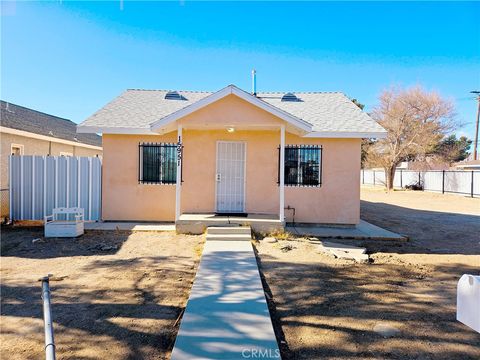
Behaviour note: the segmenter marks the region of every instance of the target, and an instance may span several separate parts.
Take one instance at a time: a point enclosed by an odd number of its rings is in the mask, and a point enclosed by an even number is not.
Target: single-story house
[[[385,136],[386,131],[341,92],[326,92],[280,93],[273,92],[247,93],[232,84],[216,92],[176,91],[129,89],[107,104],[78,126],[77,131],[81,133],[103,133],[102,220],[178,221],[187,214],[210,214],[240,216],[246,214],[263,216],[283,222],[348,225],[359,223],[360,205],[360,163],[362,138],[377,138]]]
[[[68,156],[102,156],[102,137],[96,134],[76,134],[76,124],[70,120],[48,114],[4,101],[0,101],[0,118],[1,152],[0,166],[1,170],[0,182],[1,190],[1,216],[7,216],[9,212],[9,155]]]

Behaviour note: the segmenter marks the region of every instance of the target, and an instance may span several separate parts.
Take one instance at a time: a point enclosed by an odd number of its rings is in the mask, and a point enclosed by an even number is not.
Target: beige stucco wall
[[[216,141],[244,141],[247,145],[246,183],[246,212],[251,213],[279,214],[279,189],[277,185],[279,130],[254,130],[260,128],[283,124],[280,119],[237,98],[227,97],[182,119],[184,152],[182,195],[181,207],[183,212],[215,212]],[[103,140],[104,151],[103,164],[103,220],[142,220],[173,221],[175,216],[175,185],[146,185],[138,183],[138,143],[143,142],[176,142],[176,131],[163,135],[104,135]],[[287,133],[286,144],[318,144],[323,146],[322,187],[285,187],[285,204],[296,208],[296,222],[343,224],[354,224],[359,222],[360,188],[360,139],[306,139]],[[252,130],[240,130],[230,133],[223,129],[198,130],[201,125],[210,128],[215,126],[240,128],[250,126]],[[291,220],[291,211],[286,211],[287,220]]]
[[[290,206],[296,209],[295,222],[334,224],[358,224],[360,217],[360,169],[361,139],[309,139],[301,138],[288,134],[286,138],[286,144],[317,144],[322,145],[322,187],[285,187],[285,206]],[[293,211],[285,210],[287,221],[291,221]]]
[[[24,155],[44,155],[59,156],[61,151],[73,154],[75,156],[101,156],[103,151],[93,149],[47,141],[13,134],[4,133],[0,133],[1,154],[0,155],[0,183],[1,189],[5,189],[9,187],[9,181],[8,177],[9,171],[9,157],[11,150],[11,145],[16,144],[23,145],[24,149]],[[2,216],[5,215],[5,204],[2,208]],[[4,197],[2,193],[2,203]]]
[[[221,128],[225,129],[229,127],[233,127],[237,129],[263,129],[274,128],[276,129],[285,122],[265,110],[261,109],[234,95],[229,95],[222,99],[196,111],[179,120],[179,123],[186,128]]]
[[[278,146],[280,138],[280,131],[236,131],[232,133],[222,130],[208,131],[186,130],[183,135],[184,149],[184,182],[182,188],[182,212],[215,212],[215,205],[216,145],[217,141],[242,141],[246,143],[246,179],[245,208],[248,213],[260,213],[271,214],[278,213],[279,205],[279,197],[277,181],[278,174]]]
[[[139,142],[176,142],[176,134],[171,133],[164,136],[111,135],[104,133],[103,140],[102,194],[102,216],[103,220],[173,221],[175,217],[175,185],[138,184],[139,166]]]

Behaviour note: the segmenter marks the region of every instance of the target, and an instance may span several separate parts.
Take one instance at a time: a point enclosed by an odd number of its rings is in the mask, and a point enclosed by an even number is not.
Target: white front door
[[[217,148],[216,177],[216,211],[219,213],[243,213],[245,210],[245,177],[246,155],[246,144],[243,142],[217,141]]]

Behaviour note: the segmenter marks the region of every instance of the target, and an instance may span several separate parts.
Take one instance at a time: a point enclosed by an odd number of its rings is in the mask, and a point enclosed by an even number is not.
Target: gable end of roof
[[[235,95],[248,102],[278,117],[305,132],[309,132],[312,131],[312,125],[309,123],[301,119],[296,117],[289,113],[270,104],[255,96],[240,89],[234,85],[228,85],[228,86],[192,104],[186,106],[154,122],[150,125],[150,129],[154,132],[162,127],[215,102],[229,95]]]

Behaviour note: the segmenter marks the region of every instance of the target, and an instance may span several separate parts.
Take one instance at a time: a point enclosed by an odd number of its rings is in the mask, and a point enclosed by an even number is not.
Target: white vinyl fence
[[[56,207],[82,207],[85,212],[85,220],[100,220],[101,214],[101,158],[94,157],[10,156],[9,176],[10,180],[10,219],[15,220],[43,220],[44,216],[52,214],[52,209]]]
[[[397,170],[394,179],[394,188],[404,188],[409,185],[420,184],[425,191],[459,194],[474,197],[480,197],[480,171],[424,171],[402,170]],[[382,170],[361,170],[361,184],[377,186],[385,186],[386,181],[385,172]]]

